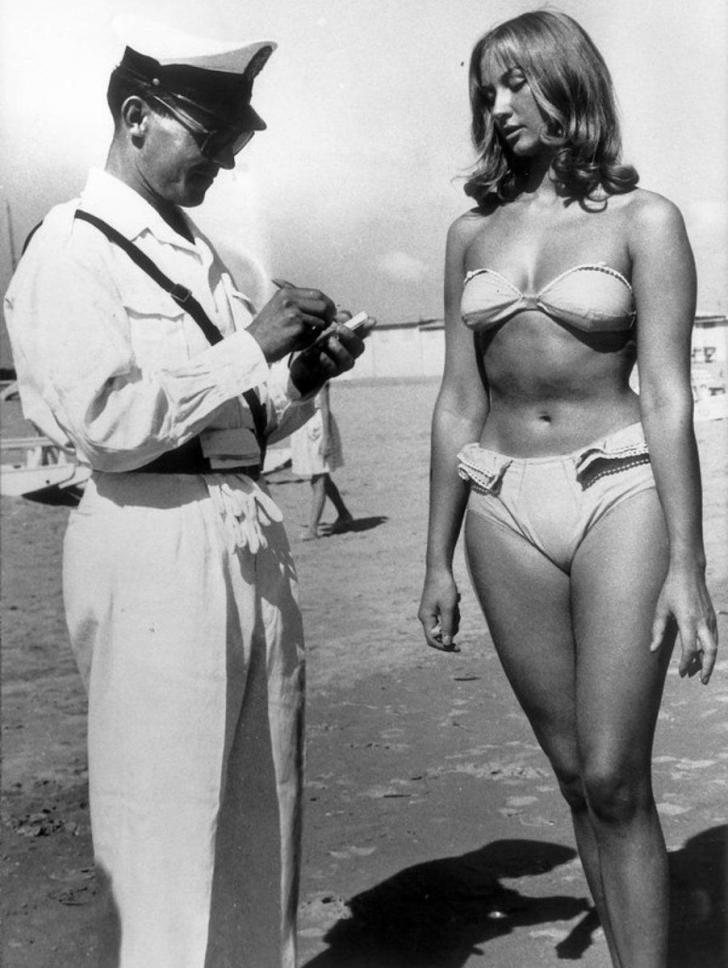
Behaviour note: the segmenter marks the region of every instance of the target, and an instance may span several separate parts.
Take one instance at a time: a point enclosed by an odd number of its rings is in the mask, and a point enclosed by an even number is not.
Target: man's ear
[[[129,132],[132,138],[143,139],[146,134],[149,122],[150,108],[144,100],[137,95],[131,95],[123,102],[120,112],[120,116],[122,124]]]

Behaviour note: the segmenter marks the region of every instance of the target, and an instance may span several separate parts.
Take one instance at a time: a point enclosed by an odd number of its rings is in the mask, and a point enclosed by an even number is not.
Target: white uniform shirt
[[[204,452],[215,465],[257,463],[260,457],[249,409],[240,394],[256,387],[269,413],[269,440],[284,437],[310,416],[311,405],[300,407],[284,366],[270,368],[256,340],[245,331],[255,311],[247,298],[235,289],[233,281],[208,241],[188,218],[193,244],[177,234],[137,192],[106,172],[93,169],[80,199],[53,207],[33,237],[7,292],[5,308],[24,413],[44,434],[98,470],[120,472],[140,467],[200,433]],[[102,218],[144,251],[172,281],[187,286],[226,339],[211,347],[195,321],[117,245],[109,241],[98,228],[73,217],[78,208]]]

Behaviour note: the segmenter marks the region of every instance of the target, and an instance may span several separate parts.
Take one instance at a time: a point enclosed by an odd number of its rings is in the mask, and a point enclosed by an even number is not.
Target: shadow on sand
[[[336,522],[333,524],[322,524],[320,537],[327,537],[344,533],[351,533],[368,531],[383,524],[388,520],[388,516],[371,516],[367,517],[355,518],[349,521],[341,522]]]
[[[690,838],[680,850],[669,854],[672,901],[669,968],[724,968],[728,963],[728,825],[722,825],[705,831]]]
[[[461,856],[434,860],[405,869],[375,887],[352,898],[348,903],[352,917],[335,923],[324,938],[330,948],[306,963],[305,968],[461,968],[472,954],[483,953],[476,947],[494,937],[509,933],[514,927],[569,920],[588,909],[588,901],[570,896],[528,897],[501,885],[498,879],[542,874],[575,858],[575,850],[557,844],[527,840],[500,840]],[[588,944],[590,939],[585,933],[582,939]]]
[[[431,861],[405,869],[348,902],[352,917],[335,923],[324,938],[330,947],[306,963],[305,968],[461,968],[472,954],[488,954],[477,946],[511,932],[514,928],[570,920],[583,912],[583,916],[555,949],[559,959],[578,961],[589,947],[600,920],[587,900],[566,896],[529,897],[501,885],[498,879],[540,875],[575,858],[575,850],[558,844],[526,840],[500,840],[461,856]],[[672,904],[669,968],[724,968],[728,963],[728,824],[696,834],[679,850],[669,854]]]

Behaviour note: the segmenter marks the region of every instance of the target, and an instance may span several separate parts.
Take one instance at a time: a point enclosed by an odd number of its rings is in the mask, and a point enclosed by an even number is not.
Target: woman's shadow
[[[681,849],[670,853],[671,907],[669,961],[669,968],[724,968],[728,963],[728,824],[724,824],[700,833],[689,839]]]
[[[539,875],[575,858],[575,850],[561,845],[531,840],[499,840],[462,856],[439,859],[408,868],[348,901],[352,917],[337,922],[324,937],[330,948],[307,962],[305,968],[460,968],[472,954],[482,953],[476,946],[520,926],[570,920],[590,908],[586,899],[567,896],[528,897],[500,884],[499,879]]]
[[[575,858],[573,849],[557,844],[526,840],[500,840],[464,855],[426,862],[404,870],[348,902],[352,917],[337,922],[323,938],[330,947],[306,963],[305,968],[461,968],[472,954],[487,954],[476,946],[521,927],[582,917],[555,949],[558,959],[579,960],[592,942],[593,932],[600,926],[595,912],[586,899],[567,896],[528,897],[500,884],[499,879],[540,875]],[[728,963],[728,825],[721,825],[690,838],[680,850],[669,853],[671,901],[669,968],[724,968]]]

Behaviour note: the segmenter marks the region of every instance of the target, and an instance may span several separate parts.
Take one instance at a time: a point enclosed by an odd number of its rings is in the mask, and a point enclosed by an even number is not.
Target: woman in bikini
[[[551,764],[569,808],[584,869],[616,968],[665,968],[667,956],[668,894],[667,855],[650,784],[651,748],[664,679],[676,635],[680,641],[679,673],[708,682],[717,653],[716,621],[704,580],[700,477],[693,427],[689,361],[696,284],[692,254],[679,211],[667,199],[636,187],[637,172],[620,161],[619,129],[608,68],[582,28],[566,15],[542,11],[522,15],[490,31],[475,45],[470,66],[472,131],[479,162],[465,189],[477,206],[455,221],[448,235],[445,294],[446,362],[432,427],[431,499],[426,578],[419,615],[430,647],[455,650],[459,597],[452,571],[453,552],[463,522],[470,574],[504,670]],[[628,383],[636,360],[639,366],[640,395]]]

